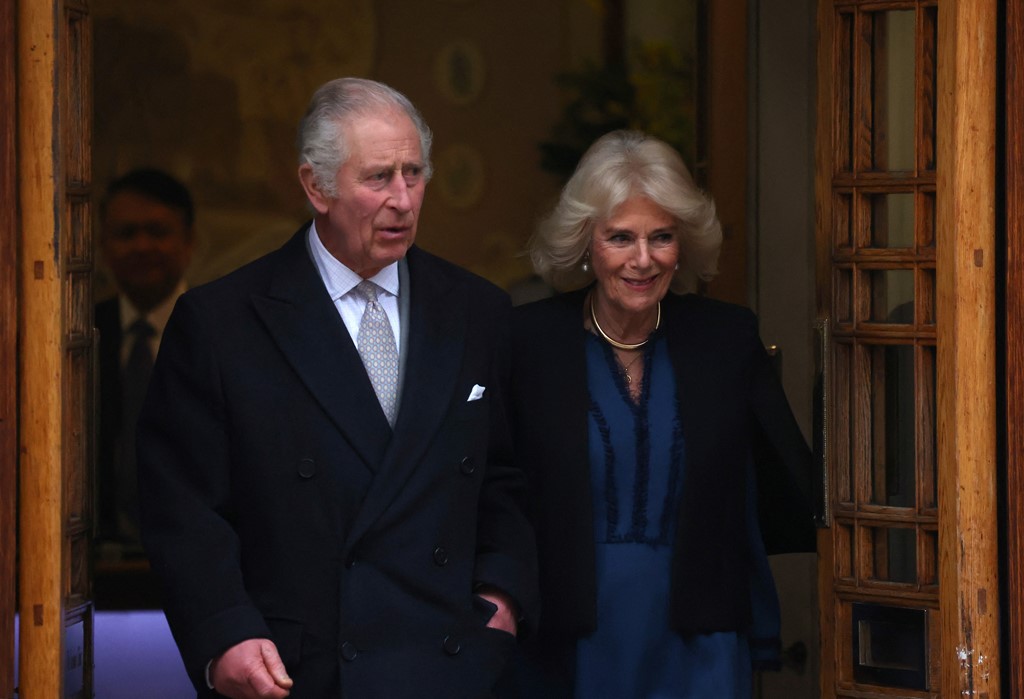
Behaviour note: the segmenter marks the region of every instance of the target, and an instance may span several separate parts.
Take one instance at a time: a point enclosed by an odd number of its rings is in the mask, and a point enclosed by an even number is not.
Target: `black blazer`
[[[98,356],[99,383],[98,394],[96,473],[96,497],[99,539],[112,539],[116,533],[116,505],[114,496],[116,488],[115,455],[121,421],[120,356],[122,337],[119,300],[116,296],[98,303],[95,307],[94,324],[99,333]]]
[[[508,299],[490,284],[414,247],[408,252],[410,306],[405,377],[400,411],[393,435],[352,342],[310,258],[306,242],[307,225],[281,249],[213,283],[189,291],[180,298],[164,334],[138,436],[143,540],[165,591],[167,617],[192,680],[204,694],[203,670],[210,659],[247,637],[273,638],[295,683],[291,698],[486,696],[514,644],[511,635],[484,627],[493,607],[473,595],[474,585],[492,584],[510,593],[533,624],[536,602],[533,539],[520,507],[525,480],[509,459],[506,411]],[[487,387],[481,400],[467,401],[474,384]]]
[[[672,567],[671,625],[681,634],[743,629],[750,621],[748,554],[745,543],[745,483],[749,454],[755,456],[762,533],[769,553],[814,550],[815,539],[812,516],[807,503],[811,473],[811,455],[760,340],[754,315],[748,309],[692,295],[669,294],[662,303],[662,324],[674,369],[686,459]],[[578,638],[596,629],[595,542],[588,456],[588,428],[584,317],[585,289],[515,308],[513,328],[513,421],[517,460],[528,472],[532,497],[532,513],[537,532],[542,601],[541,638]]]

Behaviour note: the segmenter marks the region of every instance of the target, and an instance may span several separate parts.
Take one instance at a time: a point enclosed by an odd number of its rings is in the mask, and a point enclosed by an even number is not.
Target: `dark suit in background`
[[[98,544],[94,572],[94,598],[98,609],[158,607],[156,588],[147,568],[140,542],[134,434],[135,425],[163,328],[175,301],[185,287],[184,276],[194,247],[194,206],[188,189],[170,174],[150,167],[128,171],[110,183],[100,203],[102,257],[118,290],[116,296],[96,304],[94,322],[99,334],[98,359],[99,363],[98,442],[95,482]]]
[[[116,445],[121,423],[120,381],[122,332],[118,297],[113,297],[96,305],[94,322],[99,334],[98,360],[99,364],[99,408],[96,486],[98,493],[104,493],[98,499],[97,512],[101,539],[116,539],[117,519],[114,499],[104,495],[116,489],[115,463]]]
[[[121,486],[122,475],[118,468],[118,459],[122,458],[121,442],[127,429],[124,402],[124,359],[128,351],[125,334],[121,311],[123,300],[119,295],[96,304],[93,321],[99,334],[98,357],[99,381],[99,414],[97,458],[97,479],[99,539],[104,542],[120,544],[125,554],[138,556],[142,554],[137,535],[129,537],[122,527],[116,494]],[[175,293],[163,302],[170,308],[179,294]],[[159,323],[156,337],[162,334],[163,324]],[[132,472],[131,481],[136,478]]]

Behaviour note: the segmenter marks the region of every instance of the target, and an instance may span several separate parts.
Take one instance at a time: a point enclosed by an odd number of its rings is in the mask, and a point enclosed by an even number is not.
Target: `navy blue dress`
[[[576,698],[625,697],[640,699],[750,699],[754,661],[749,638],[777,638],[779,617],[775,591],[756,521],[752,497],[748,497],[748,530],[752,551],[754,626],[745,631],[713,633],[684,638],[669,629],[670,567],[676,509],[681,488],[685,487],[685,447],[675,392],[675,381],[665,338],[659,333],[645,350],[645,369],[639,402],[634,404],[610,347],[589,333],[586,346],[589,397],[590,468],[594,506],[598,597],[597,631],[577,643],[575,689]]]

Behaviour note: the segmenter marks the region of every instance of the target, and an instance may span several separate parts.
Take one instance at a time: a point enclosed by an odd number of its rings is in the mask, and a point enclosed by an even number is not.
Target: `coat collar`
[[[254,307],[293,369],[372,472],[377,474],[352,528],[352,540],[372,524],[408,480],[437,431],[452,400],[464,348],[467,323],[465,302],[459,298],[455,284],[433,257],[414,247],[407,254],[409,277],[409,318],[402,334],[407,334],[407,347],[400,409],[394,431],[388,425],[354,344],[318,274],[306,246],[306,225],[278,253],[278,260],[266,294],[253,296]]]
[[[327,292],[306,249],[306,225],[278,251],[278,261],[266,294],[252,296],[254,307],[289,363],[338,428],[343,433],[371,470],[376,470],[388,446],[390,431],[382,410],[367,409],[378,402],[354,344]]]

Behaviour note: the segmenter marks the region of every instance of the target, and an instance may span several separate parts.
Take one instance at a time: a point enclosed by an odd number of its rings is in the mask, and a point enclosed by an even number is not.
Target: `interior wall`
[[[750,217],[752,259],[750,304],[759,313],[763,341],[780,347],[782,380],[792,408],[807,440],[811,443],[812,401],[815,372],[814,206],[815,0],[749,0],[750,16],[753,27],[749,71],[752,86],[750,131],[752,135]],[[818,650],[816,587],[816,558],[813,553],[773,557],[772,565],[779,590],[783,614],[783,647],[803,642],[808,653],[802,674],[791,666],[778,673],[768,673],[762,677],[761,699],[810,699],[817,696]]]
[[[706,2],[708,19],[707,58],[707,116],[706,121],[707,187],[716,204],[716,211],[723,227],[723,243],[719,263],[719,273],[708,286],[707,293],[713,297],[734,303],[747,304],[749,291],[747,281],[748,247],[748,178],[747,171],[748,149],[748,70],[746,50],[748,39],[747,0],[710,0]]]
[[[528,263],[520,254],[534,225],[556,196],[561,181],[541,170],[538,146],[556,120],[561,100],[553,76],[599,48],[600,18],[588,0],[498,2],[494,0],[450,0],[425,3],[418,0],[313,0],[299,4],[276,0],[242,4],[191,0],[139,3],[128,0],[95,0],[95,105],[94,174],[99,192],[112,178],[134,166],[157,166],[171,171],[192,189],[196,200],[199,249],[188,276],[192,285],[212,279],[283,243],[309,215],[296,175],[295,128],[315,87],[334,77],[354,75],[381,79],[409,95],[434,130],[435,178],[428,187],[418,243],[503,285],[527,274]],[[101,267],[97,290],[98,298],[113,290]]]
[[[571,65],[569,36],[583,42],[580,30],[573,31],[567,21],[572,3],[525,0],[520,2],[395,0],[375,5],[379,30],[373,76],[401,88],[424,113],[435,132],[436,177],[430,184],[422,218],[419,242],[426,248],[463,265],[503,286],[530,273],[529,261],[521,255],[537,220],[552,206],[562,181],[540,169],[539,143],[545,139],[558,116],[561,98],[553,76]],[[575,11],[595,23],[589,30],[599,37],[596,12],[584,6]],[[468,82],[465,92],[456,92],[460,57]]]
[[[298,5],[280,0],[261,0],[240,5],[222,0],[166,0],[157,4],[124,0],[95,0],[95,95],[94,178],[99,192],[116,175],[136,166],[164,167],[184,181],[196,195],[199,247],[188,276],[192,285],[212,279],[281,244],[309,215],[295,176],[294,129],[314,88],[332,77],[351,74],[384,80],[410,95],[435,132],[435,179],[429,184],[418,243],[505,286],[529,274],[528,262],[521,254],[532,230],[556,199],[562,179],[541,169],[539,144],[549,138],[566,99],[555,83],[555,75],[603,58],[603,4],[594,0],[521,0],[513,4],[490,0],[390,0],[312,0]],[[708,2],[710,33],[716,38],[709,43],[708,188],[718,203],[726,235],[720,274],[708,289],[712,296],[742,302],[746,299],[745,170],[745,0]],[[627,32],[652,34],[671,23],[650,22],[653,7],[673,8],[670,0],[626,0]],[[96,297],[111,294],[112,286],[100,263]]]

